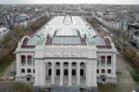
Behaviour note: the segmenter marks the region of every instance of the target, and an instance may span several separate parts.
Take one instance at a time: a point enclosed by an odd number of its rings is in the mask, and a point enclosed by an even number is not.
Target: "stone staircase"
[[[80,92],[80,88],[77,86],[76,85],[74,86],[68,87],[70,86],[65,85],[61,87],[59,86],[52,86],[51,91],[52,92]]]

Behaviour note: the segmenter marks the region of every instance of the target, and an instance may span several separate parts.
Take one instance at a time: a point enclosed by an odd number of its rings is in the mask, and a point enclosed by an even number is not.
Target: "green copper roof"
[[[40,36],[37,40],[36,44],[39,45],[43,44],[46,40],[46,36],[45,38],[44,33],[43,31]]]
[[[94,44],[96,43],[94,38],[92,37],[91,33],[87,30],[88,31],[87,40],[87,41],[89,45]]]

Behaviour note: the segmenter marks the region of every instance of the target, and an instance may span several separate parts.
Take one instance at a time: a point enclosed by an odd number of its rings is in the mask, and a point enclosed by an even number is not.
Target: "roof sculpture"
[[[88,31],[87,40],[87,41],[89,45],[94,44],[96,43],[94,38],[92,37],[91,33],[87,30]]]
[[[44,33],[43,31],[40,36],[37,40],[36,44],[39,45],[43,44],[46,40],[46,36],[45,38]]]

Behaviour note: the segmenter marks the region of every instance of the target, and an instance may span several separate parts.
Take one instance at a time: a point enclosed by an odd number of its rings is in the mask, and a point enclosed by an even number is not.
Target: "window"
[[[107,56],[107,64],[110,65],[111,63],[111,56]]]
[[[111,69],[108,69],[107,72],[108,73],[110,74],[111,73]]]
[[[32,64],[31,60],[32,62],[32,56],[28,55],[27,58],[27,64],[30,65]]]
[[[79,65],[83,66],[84,64],[84,62],[80,62],[82,63]]]
[[[99,79],[98,75],[97,78],[98,79]]]
[[[31,73],[31,69],[29,69],[28,68],[27,73]]]
[[[105,56],[101,56],[101,64],[104,65],[105,63]]]
[[[68,76],[68,70],[66,68],[64,71],[64,75],[67,76]]]
[[[105,71],[104,68],[103,70],[102,68],[101,73],[103,73],[104,75]]]
[[[25,73],[25,69],[21,69],[21,73]]]
[[[106,80],[106,78],[102,78],[102,81],[105,82]]]
[[[97,69],[97,73],[99,73],[99,69]]]
[[[80,75],[83,76],[84,76],[84,70],[82,69],[80,69]]]
[[[33,69],[33,73],[35,73],[35,69]]]
[[[75,76],[76,76],[76,70],[74,69],[72,69],[72,75]]]
[[[51,76],[51,69],[48,70],[48,75]]]
[[[30,81],[30,78],[27,78],[27,81]]]
[[[24,65],[26,64],[26,56],[25,55],[21,55],[21,64]]]
[[[49,62],[48,63],[51,67],[51,62]]]
[[[97,61],[97,65],[99,65],[99,61]]]
[[[55,62],[57,63],[55,64],[59,66],[61,64],[59,62]]]
[[[33,61],[33,65],[35,65],[35,61]]]
[[[56,71],[56,75],[59,76],[60,76],[60,69],[57,69]]]
[[[64,66],[65,64],[67,67],[68,63],[69,62],[64,62]]]
[[[72,65],[75,66],[76,64],[76,62],[72,62]]]

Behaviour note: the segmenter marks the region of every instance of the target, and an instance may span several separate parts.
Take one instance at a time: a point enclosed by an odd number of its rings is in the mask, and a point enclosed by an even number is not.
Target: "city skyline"
[[[73,0],[75,1],[67,0],[30,0],[32,1],[28,0],[22,0],[24,1],[18,0],[3,0],[5,1],[1,0],[0,0],[0,4],[139,4],[139,0]]]

